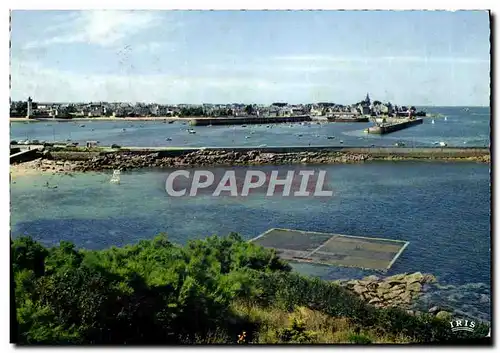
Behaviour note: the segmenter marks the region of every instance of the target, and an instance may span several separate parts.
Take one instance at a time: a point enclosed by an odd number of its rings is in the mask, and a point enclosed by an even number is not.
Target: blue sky
[[[398,104],[429,105],[489,105],[490,66],[489,21],[487,11],[444,12],[440,11],[83,11],[13,11],[11,41],[11,99],[20,101],[30,95],[37,101],[115,101],[177,103],[270,103],[277,101],[300,103],[327,101],[347,104],[361,100],[368,91],[373,98]]]

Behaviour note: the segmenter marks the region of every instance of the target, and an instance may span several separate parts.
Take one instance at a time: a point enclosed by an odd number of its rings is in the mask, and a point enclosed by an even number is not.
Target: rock
[[[417,282],[414,282],[407,285],[407,289],[413,292],[420,292],[422,290],[422,286],[421,284]]]
[[[379,287],[377,290],[377,295],[380,297],[384,297],[385,294],[389,293],[390,288],[383,288]]]
[[[434,306],[432,307],[427,311],[432,314],[439,312],[437,311],[439,311],[439,307],[438,306]]]
[[[353,291],[358,294],[362,294],[368,290],[365,287],[358,284],[353,287]]]
[[[382,282],[378,284],[378,288],[381,289],[388,289],[392,287],[392,285],[388,282]]]
[[[384,280],[387,282],[396,281],[400,281],[404,280],[407,275],[407,273],[402,273],[404,274],[399,274],[388,277]]]
[[[452,314],[446,311],[439,311],[436,315],[435,317],[442,320],[450,320],[452,318]]]
[[[411,315],[415,315],[415,312],[412,310],[407,310],[407,312],[406,310],[407,314]]]
[[[437,281],[436,277],[431,274],[425,274],[424,277],[423,281],[426,283],[436,283]]]
[[[397,290],[395,291],[391,291],[383,296],[385,297],[383,298],[388,299],[392,299],[398,296],[404,292],[404,290]]]
[[[404,291],[400,296],[402,303],[406,304],[410,304],[411,302],[412,296],[410,292],[408,291]]]
[[[375,275],[371,275],[369,276],[368,276],[364,278],[363,277],[363,281],[365,281],[376,282],[380,280],[381,279],[377,276]]]
[[[369,304],[375,304],[380,303],[383,301],[379,298],[375,298],[377,297],[373,298],[369,301]]]
[[[409,275],[405,277],[405,279],[406,283],[410,284],[415,282],[419,282],[423,281],[424,277],[420,272],[416,272],[414,273]]]

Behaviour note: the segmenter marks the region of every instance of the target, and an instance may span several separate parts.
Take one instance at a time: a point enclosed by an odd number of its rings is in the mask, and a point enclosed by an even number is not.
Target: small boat
[[[327,139],[335,139],[335,136],[328,136]]]
[[[445,115],[444,120],[447,121],[447,117]]]
[[[123,132],[127,130],[125,129],[124,127],[122,130]]]
[[[196,132],[196,131],[192,129],[189,129],[187,130],[189,134],[195,134]]]
[[[433,124],[435,124],[435,120],[434,119],[430,122]]]
[[[81,125],[79,126],[81,127],[85,127],[85,125],[83,124]]]
[[[250,138],[250,136],[245,136],[245,140],[246,139]]]
[[[396,143],[395,144],[396,147],[401,147],[405,146],[405,143],[401,142],[398,142]]]
[[[246,125],[242,125],[243,128],[248,126]]]
[[[169,124],[173,124],[174,122],[175,121],[171,120],[167,123]]]
[[[110,183],[112,183],[119,184],[120,182],[120,170],[114,170],[113,173],[113,175],[110,181]]]
[[[172,138],[168,137],[167,139],[166,137],[166,141],[172,141]]]
[[[440,143],[439,141],[439,145],[443,147],[446,147],[448,145],[446,143],[441,141]]]
[[[343,140],[338,141],[342,144],[343,144]]]

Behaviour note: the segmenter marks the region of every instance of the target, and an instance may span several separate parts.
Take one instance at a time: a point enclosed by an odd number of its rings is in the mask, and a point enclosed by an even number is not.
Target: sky
[[[29,96],[40,102],[69,102],[112,101],[175,104],[222,103],[269,104],[273,102],[303,103],[326,102],[349,104],[362,100],[368,91],[373,99],[404,105],[437,106],[488,106],[490,99],[490,43],[489,14],[484,11],[143,11],[27,11],[15,10],[11,17],[11,100],[25,100]]]

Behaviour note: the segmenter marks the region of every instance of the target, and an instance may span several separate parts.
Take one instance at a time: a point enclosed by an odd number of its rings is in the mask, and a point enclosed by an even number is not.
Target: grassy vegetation
[[[101,251],[77,250],[72,243],[62,242],[58,247],[46,248],[26,236],[11,241],[11,253],[17,323],[17,339],[19,344],[167,344],[186,343],[211,344],[314,343],[347,343],[360,344],[383,343],[435,342],[466,337],[484,337],[488,331],[486,324],[479,324],[474,333],[452,333],[447,323],[429,315],[412,316],[399,309],[378,309],[365,303],[336,284],[315,278],[305,277],[293,272],[288,264],[277,257],[275,252],[244,241],[236,233],[225,237],[212,236],[204,240],[191,241],[184,247],[173,244],[163,235],[121,248],[112,247]]]

